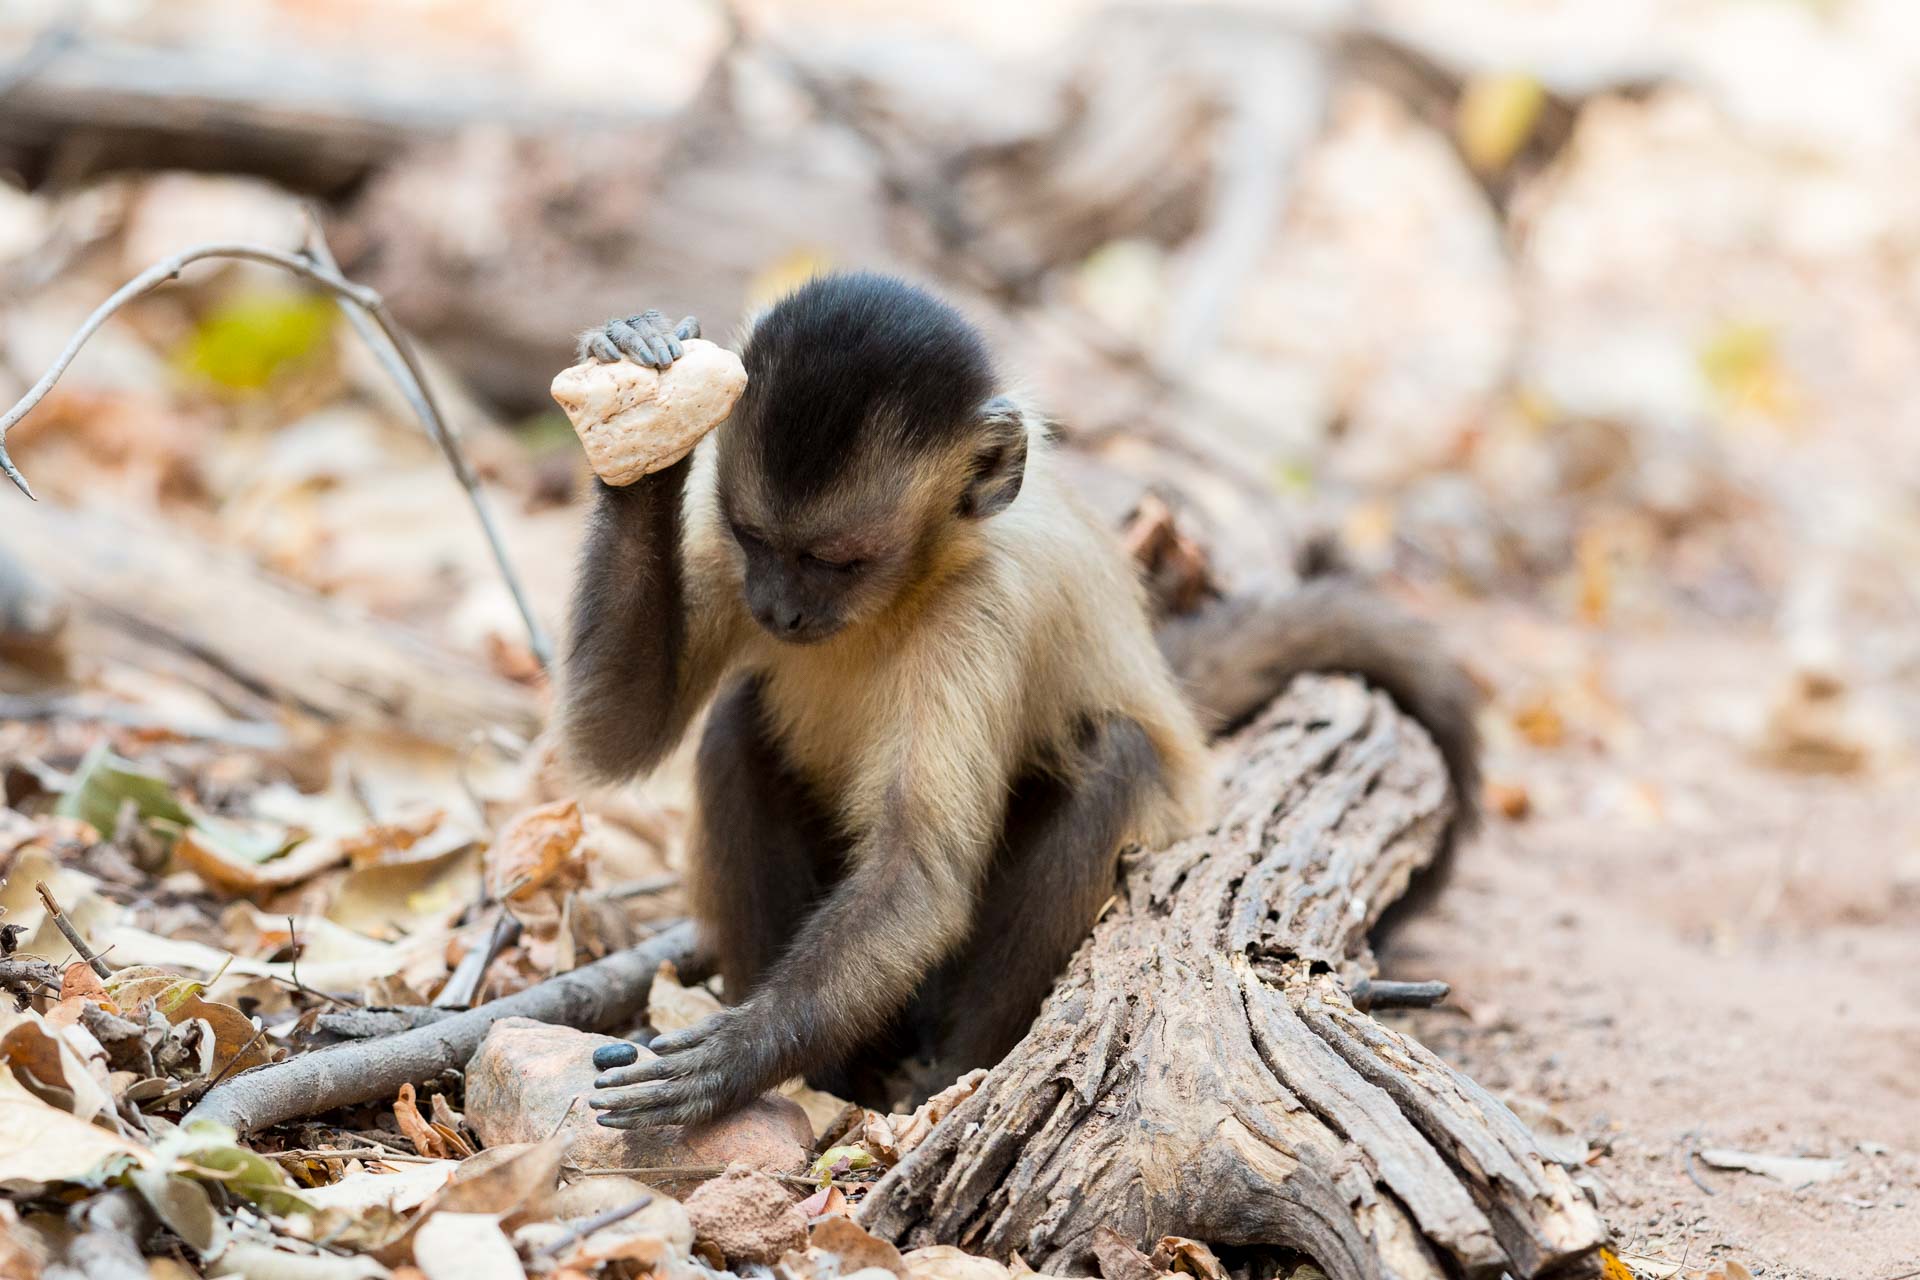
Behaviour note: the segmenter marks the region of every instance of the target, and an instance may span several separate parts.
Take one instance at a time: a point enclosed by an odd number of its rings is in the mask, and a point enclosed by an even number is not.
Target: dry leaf
[[[284,855],[260,863],[230,856],[192,827],[187,829],[173,847],[173,858],[217,890],[240,896],[251,896],[298,884],[347,860],[347,850],[340,840],[307,840]]]
[[[16,1188],[20,1185],[92,1180],[109,1162],[124,1158],[140,1161],[147,1157],[143,1148],[129,1139],[79,1119],[35,1097],[8,1072],[0,1071],[0,1188]]]
[[[502,1231],[497,1218],[491,1214],[438,1212],[430,1217],[414,1235],[414,1261],[429,1280],[524,1280],[526,1274],[512,1245]]]
[[[447,927],[481,893],[481,856],[470,836],[443,848],[440,841],[418,843],[394,858],[357,867],[343,879],[325,914],[326,918],[348,929],[378,939],[412,936]]]
[[[1184,1272],[1204,1280],[1227,1280],[1227,1272],[1209,1247],[1200,1241],[1178,1236],[1165,1236],[1157,1242],[1150,1259],[1156,1267],[1169,1272]]]
[[[77,1120],[88,1121],[114,1108],[114,1100],[89,1068],[86,1055],[97,1054],[104,1060],[104,1051],[82,1027],[55,1027],[37,1014],[30,1011],[0,1016],[0,1026],[6,1029],[0,1037],[0,1057],[35,1095],[70,1112]]]
[[[812,1227],[809,1238],[810,1249],[830,1254],[838,1260],[838,1273],[842,1275],[870,1268],[880,1268],[898,1275],[903,1269],[901,1253],[891,1244],[874,1237],[850,1217],[830,1216],[821,1220]]]
[[[1524,785],[1488,780],[1483,787],[1483,804],[1486,810],[1512,821],[1521,821],[1531,814],[1531,795]]]
[[[74,961],[62,971],[60,1000],[46,1014],[46,1021],[52,1026],[67,1026],[77,1022],[86,1003],[91,1002],[112,1013],[120,1011],[108,993],[105,983],[85,961]]]
[[[903,1274],[907,1280],[1007,1280],[1011,1273],[1008,1267],[991,1259],[971,1255],[956,1246],[936,1245],[913,1250],[903,1254]]]
[[[1160,1273],[1151,1260],[1134,1246],[1130,1239],[1111,1226],[1103,1225],[1094,1234],[1092,1246],[1103,1280],[1158,1280]]]
[[[939,1122],[973,1095],[989,1074],[985,1068],[977,1068],[960,1077],[955,1083],[928,1099],[909,1117],[890,1116],[882,1126],[869,1125],[869,1133],[887,1143],[888,1152],[876,1151],[889,1164],[896,1163],[927,1139]]]
[[[669,962],[662,964],[656,974],[649,993],[648,1020],[657,1031],[664,1034],[680,1031],[700,1023],[723,1009],[720,1001],[702,986],[686,987],[679,982],[676,968]]]
[[[418,1109],[414,1085],[402,1084],[393,1106],[393,1114],[402,1132],[412,1143],[418,1154],[439,1159],[470,1157],[474,1152],[455,1134],[450,1134],[424,1118]]]
[[[396,1167],[390,1172],[357,1171],[330,1185],[308,1189],[302,1193],[319,1208],[359,1216],[380,1208],[399,1214],[418,1207],[448,1185],[458,1168],[458,1161],[447,1160],[433,1163],[410,1163]]]
[[[831,1215],[852,1216],[847,1198],[837,1185],[829,1185],[821,1188],[798,1203],[799,1208],[811,1221]]]
[[[1797,1188],[1839,1177],[1845,1167],[1844,1159],[1772,1156],[1729,1149],[1711,1149],[1698,1152],[1701,1160],[1714,1168],[1745,1171],[1767,1176]]]
[[[561,879],[560,888],[576,887],[584,881],[584,823],[577,801],[566,799],[545,804],[519,814],[505,827],[486,856],[487,891],[496,899],[508,897],[515,901],[533,896],[540,889]]]

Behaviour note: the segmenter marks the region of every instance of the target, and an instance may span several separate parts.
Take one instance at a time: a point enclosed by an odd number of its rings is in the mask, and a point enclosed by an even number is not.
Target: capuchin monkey
[[[1169,650],[1218,694],[1191,701],[1154,637],[1134,566],[1062,482],[1049,425],[1005,392],[981,337],[956,310],[907,283],[874,274],[816,278],[761,314],[741,351],[749,380],[729,419],[685,460],[620,489],[600,484],[575,596],[561,707],[564,747],[575,768],[600,781],[624,781],[653,769],[711,703],[697,756],[690,898],[732,1006],[694,1027],[653,1040],[654,1059],[601,1074],[589,1103],[612,1128],[699,1122],[727,1113],[796,1074],[839,1092],[856,1088],[850,1071],[878,1053],[927,1055],[943,1075],[997,1062],[1021,1037],[1113,891],[1122,848],[1159,845],[1198,829],[1208,786],[1204,727],[1250,714],[1300,669],[1358,670],[1424,720],[1447,756],[1465,815],[1474,785],[1473,688],[1417,624],[1330,580],[1230,615],[1233,644],[1209,647],[1194,627],[1168,631]],[[668,366],[699,326],[649,312],[584,335],[581,357]]]

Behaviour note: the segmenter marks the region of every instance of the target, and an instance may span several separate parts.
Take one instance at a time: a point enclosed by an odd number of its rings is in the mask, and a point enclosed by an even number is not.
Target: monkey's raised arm
[[[560,716],[566,755],[581,772],[603,781],[624,780],[651,769],[675,747],[740,646],[739,588],[731,583],[731,564],[709,529],[686,530],[688,499],[711,487],[713,477],[690,457],[620,488],[600,482],[574,594],[570,643],[565,659]],[[659,314],[651,312],[582,336],[581,353],[606,361],[625,351],[640,359],[640,343],[647,343],[645,362],[665,365],[681,353],[673,335],[696,336],[699,327],[689,318],[675,331],[644,322]]]

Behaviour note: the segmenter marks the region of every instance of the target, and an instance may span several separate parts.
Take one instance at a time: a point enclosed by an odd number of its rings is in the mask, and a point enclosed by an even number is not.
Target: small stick
[[[1352,986],[1350,996],[1356,1008],[1361,1011],[1395,1008],[1429,1008],[1445,1000],[1450,993],[1450,985],[1442,981],[1400,981],[1363,978]]]
[[[587,1168],[568,1165],[565,1172],[572,1177],[627,1176],[643,1180],[651,1178],[689,1179],[705,1179],[719,1176],[727,1171],[725,1166],[666,1166]],[[788,1184],[817,1190],[823,1185],[821,1180],[803,1175],[776,1173],[767,1173],[769,1177]],[[874,1183],[828,1178],[827,1183],[846,1189],[869,1187]]]
[[[217,1085],[231,1073],[234,1067],[246,1054],[257,1043],[266,1035],[266,1028],[262,1026],[255,1029],[254,1033],[213,1077],[207,1081],[205,1088],[210,1089]]]
[[[298,939],[295,917],[290,914],[286,917],[289,933],[291,984],[296,992],[328,1003],[336,1007],[351,1009],[359,1006],[328,993],[307,987],[298,975],[297,962],[302,949]],[[288,979],[278,979],[276,975],[268,975],[286,986]]]
[[[65,915],[44,881],[38,881],[35,887],[48,912],[49,916],[80,958],[88,964],[99,977],[106,979],[112,977],[112,972],[100,957],[92,951],[82,936]]]
[[[389,1151],[374,1147],[350,1149],[296,1149],[277,1152],[262,1153],[273,1159],[349,1159],[372,1160],[394,1163],[442,1163],[444,1158]]]
[[[561,1236],[534,1252],[534,1258],[555,1257],[599,1230],[632,1216],[652,1203],[654,1198],[653,1194],[646,1194],[629,1204],[610,1209],[580,1222]]]
[[[1717,1190],[1705,1183],[1697,1171],[1694,1163],[1698,1150],[1697,1133],[1691,1132],[1686,1135],[1687,1148],[1685,1152],[1684,1167],[1687,1177],[1701,1190],[1709,1196],[1717,1195]]]
[[[429,1007],[462,1009],[471,1005],[481,986],[487,970],[495,958],[520,935],[523,926],[503,905],[482,945],[471,950],[464,957]]]

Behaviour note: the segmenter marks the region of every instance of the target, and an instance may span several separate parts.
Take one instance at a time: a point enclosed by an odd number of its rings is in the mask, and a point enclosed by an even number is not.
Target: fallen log
[[[695,966],[693,925],[681,923],[658,934],[643,943],[511,995],[394,1035],[336,1046],[244,1072],[211,1088],[181,1121],[208,1120],[229,1126],[244,1136],[274,1124],[347,1105],[391,1099],[402,1085],[428,1083],[446,1070],[463,1070],[496,1019],[519,1017],[595,1031],[626,1030],[644,1014],[654,976],[664,961],[687,973]]]
[[[860,1212],[867,1228],[903,1247],[946,1243],[1055,1272],[1088,1270],[1103,1227],[1146,1247],[1167,1234],[1196,1238],[1218,1247],[1272,1247],[1305,1253],[1336,1280],[1578,1275],[1595,1267],[1605,1230],[1591,1205],[1507,1108],[1416,1042],[1354,1009],[1347,987],[1372,971],[1367,931],[1438,851],[1451,810],[1443,770],[1429,740],[1384,697],[1347,678],[1304,677],[1226,746],[1216,827],[1130,864],[1120,900],[1080,951],[1026,1038],[976,1092],[877,1185]]]
[[[176,664],[189,663],[213,677],[213,688],[232,687],[238,699],[287,706],[329,723],[405,734],[426,741],[458,744],[474,731],[501,728],[528,735],[539,727],[536,696],[411,631],[269,576],[236,557],[160,526],[131,524],[101,514],[43,505],[12,511],[0,525],[0,554],[30,567],[75,615],[67,628],[66,645],[74,652],[112,646],[112,635],[136,637],[129,656],[151,662],[158,651]]]
[[[32,187],[51,175],[71,184],[98,173],[179,169],[261,175],[291,189],[323,196],[338,196],[409,148],[480,124],[532,134],[655,126],[680,104],[666,94],[590,112],[531,94],[526,84],[427,67],[409,78],[370,74],[366,61],[251,40],[240,49],[143,46],[74,36],[0,72],[0,152]]]

